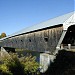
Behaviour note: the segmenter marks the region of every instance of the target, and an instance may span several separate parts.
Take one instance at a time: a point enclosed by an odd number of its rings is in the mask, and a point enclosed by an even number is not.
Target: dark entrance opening
[[[66,34],[63,40],[62,44],[67,45],[67,44],[71,44],[71,46],[75,46],[75,25],[71,25],[70,28],[69,26]]]
[[[15,48],[5,47],[3,48],[8,52],[14,52],[15,54]]]

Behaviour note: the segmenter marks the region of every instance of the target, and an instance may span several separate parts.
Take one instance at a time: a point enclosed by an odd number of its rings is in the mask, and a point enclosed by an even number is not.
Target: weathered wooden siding
[[[60,26],[58,27],[50,28],[37,31],[25,34],[13,37],[5,40],[1,43],[0,44],[1,46],[8,47],[19,48],[23,48],[27,50],[34,50],[42,52],[46,50],[51,52],[52,53],[55,49],[58,42],[62,33],[63,27],[64,26]]]

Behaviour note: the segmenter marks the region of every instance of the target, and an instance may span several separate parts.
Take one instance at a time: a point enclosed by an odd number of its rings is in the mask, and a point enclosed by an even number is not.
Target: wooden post
[[[68,49],[71,49],[71,44],[68,44]]]

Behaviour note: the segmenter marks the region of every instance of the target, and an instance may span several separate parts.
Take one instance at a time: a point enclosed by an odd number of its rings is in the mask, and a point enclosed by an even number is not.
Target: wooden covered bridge
[[[19,48],[29,50],[41,52],[43,52],[47,51],[52,54],[56,51],[55,50],[63,48],[68,48],[66,49],[71,48],[75,48],[75,12],[73,12],[66,14],[49,20],[48,20],[44,22],[42,22],[38,24],[32,26],[28,28],[26,28],[22,30],[11,35],[4,38],[0,39],[0,45],[1,47],[12,48]]]

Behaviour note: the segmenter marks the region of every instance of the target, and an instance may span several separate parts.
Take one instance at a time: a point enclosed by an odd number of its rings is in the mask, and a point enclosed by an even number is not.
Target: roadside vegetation
[[[23,56],[22,54],[20,58],[17,53],[9,53],[10,55],[10,57],[6,56],[2,58],[0,58],[0,75],[40,75],[39,69],[39,65],[40,66],[38,62],[36,62],[36,57],[32,57],[34,56],[27,54],[29,55]]]
[[[40,67],[39,69],[40,64],[37,62],[36,61],[36,57],[29,54],[28,54],[25,56],[21,54],[21,56],[20,56],[16,53],[8,53],[11,55],[9,56],[0,57],[0,75],[75,75],[75,52],[73,51],[59,50],[58,54],[56,55],[56,59],[54,59],[54,62],[51,62],[50,66],[49,66],[47,71],[44,73],[40,73]]]

